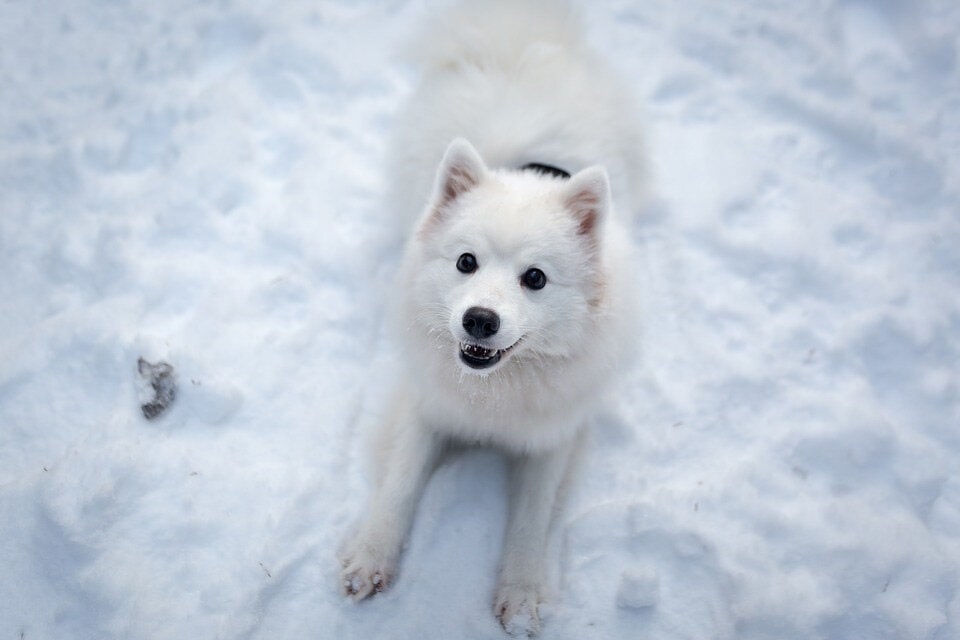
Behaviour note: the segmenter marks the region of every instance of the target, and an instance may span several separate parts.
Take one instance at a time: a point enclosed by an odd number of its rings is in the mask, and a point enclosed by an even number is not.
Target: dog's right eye
[[[475,256],[469,253],[463,253],[458,259],[456,265],[458,270],[462,273],[466,274],[473,273],[477,268],[477,262]]]

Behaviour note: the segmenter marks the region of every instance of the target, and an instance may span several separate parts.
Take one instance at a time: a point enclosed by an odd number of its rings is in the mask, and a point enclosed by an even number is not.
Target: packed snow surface
[[[422,1],[289,0],[284,2],[43,0],[0,5],[0,638],[490,638],[504,636],[492,612],[492,592],[506,509],[504,462],[492,451],[466,451],[445,462],[427,488],[396,583],[388,592],[358,606],[340,595],[335,552],[370,491],[363,434],[388,383],[389,331],[380,322],[400,244],[391,228],[382,161],[392,117],[415,77],[397,58],[397,44],[432,8]],[[633,231],[639,251],[642,356],[598,418],[558,527],[554,597],[541,610],[544,638],[755,639],[953,639],[960,635],[960,4],[952,0],[856,0],[697,2],[603,0],[583,6],[589,38],[615,65],[640,103],[650,161],[650,204]],[[177,398],[152,421],[141,412],[140,358],[173,366]]]

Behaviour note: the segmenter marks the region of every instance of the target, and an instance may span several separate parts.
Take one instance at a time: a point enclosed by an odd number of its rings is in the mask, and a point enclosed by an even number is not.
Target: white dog
[[[606,67],[587,49],[569,11],[555,2],[497,1],[464,4],[430,25],[421,39],[422,81],[401,119],[393,156],[394,206],[421,214],[408,241],[399,284],[398,318],[392,325],[403,346],[407,373],[400,382],[378,443],[378,482],[366,515],[341,554],[344,590],[358,600],[386,588],[395,577],[398,558],[423,488],[445,443],[452,441],[495,446],[511,457],[511,505],[494,611],[507,631],[533,634],[539,630],[538,606],[545,594],[545,553],[558,495],[583,429],[639,330],[631,304],[632,283],[628,231],[612,212],[612,196],[621,210],[636,212],[641,191],[641,149],[631,104]]]

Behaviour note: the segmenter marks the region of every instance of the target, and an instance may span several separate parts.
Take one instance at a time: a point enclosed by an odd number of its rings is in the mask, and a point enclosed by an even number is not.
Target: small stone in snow
[[[143,378],[148,381],[153,392],[153,397],[141,405],[142,412],[147,419],[151,420],[162,414],[176,398],[177,390],[173,367],[169,364],[161,361],[156,364],[149,363],[141,357],[138,361],[138,371]]]

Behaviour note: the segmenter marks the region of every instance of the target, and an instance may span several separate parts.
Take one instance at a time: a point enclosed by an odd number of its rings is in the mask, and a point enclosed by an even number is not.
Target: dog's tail
[[[564,0],[467,0],[434,17],[410,46],[410,55],[414,62],[425,71],[448,69],[466,65],[480,67],[507,67],[521,59],[531,46],[561,47],[569,51],[585,46],[580,18]]]
[[[641,136],[634,117],[636,111],[632,97],[590,46],[580,16],[563,0],[459,0],[452,8],[435,13],[408,48],[421,77],[412,106],[399,114],[399,135],[394,143],[392,163],[397,186],[394,197],[402,210],[421,212],[433,178],[423,167],[436,167],[451,139],[459,136],[471,141],[492,168],[515,168],[534,163],[549,164],[573,173],[598,163],[607,168],[620,211],[631,217],[644,199],[645,175]]]

